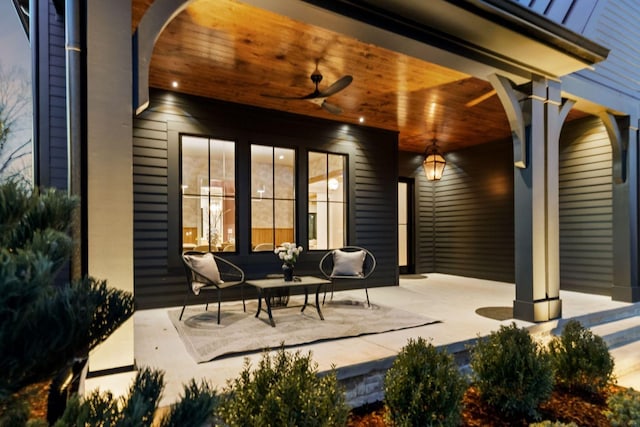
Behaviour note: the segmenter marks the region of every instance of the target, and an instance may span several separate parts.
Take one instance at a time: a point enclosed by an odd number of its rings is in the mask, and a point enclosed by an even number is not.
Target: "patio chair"
[[[334,284],[335,280],[347,279],[350,280],[363,280],[367,301],[367,305],[370,307],[368,291],[366,284],[366,280],[374,271],[376,267],[376,260],[373,254],[368,250],[364,248],[356,246],[346,246],[341,248],[330,251],[323,256],[319,264],[320,271],[327,279],[331,280],[331,299],[333,299]],[[326,297],[326,289],[323,298],[323,305]]]
[[[229,261],[221,257],[215,255],[209,252],[191,251],[187,251],[182,254],[182,259],[187,279],[188,286],[179,320],[181,320],[185,310],[190,293],[198,295],[203,291],[216,290],[218,307],[217,316],[217,323],[220,324],[220,316],[221,294],[222,290],[237,285],[241,285],[241,293],[243,305],[243,309],[246,313],[246,308],[244,294],[244,284],[245,276],[243,270]],[[208,302],[204,310],[208,310]]]

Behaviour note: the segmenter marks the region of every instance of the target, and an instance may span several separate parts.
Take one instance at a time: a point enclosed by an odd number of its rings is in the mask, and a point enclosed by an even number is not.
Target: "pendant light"
[[[436,145],[437,139],[435,138],[430,141],[432,142],[431,146],[428,146],[425,152],[425,158],[423,165],[425,173],[427,180],[433,181],[440,180],[443,174],[446,163],[445,159],[440,153]]]

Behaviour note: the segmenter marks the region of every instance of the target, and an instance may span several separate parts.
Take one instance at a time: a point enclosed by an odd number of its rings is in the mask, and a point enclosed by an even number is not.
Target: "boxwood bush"
[[[490,334],[486,339],[480,339],[471,351],[471,363],[475,384],[483,400],[507,416],[523,416],[533,419],[538,419],[537,407],[551,396],[554,385],[554,375],[550,356],[543,347],[534,341],[526,330],[517,327],[514,322],[510,326],[501,326],[499,330]]]
[[[229,427],[242,427],[345,426],[349,410],[343,388],[338,385],[335,370],[323,376],[318,375],[316,363],[312,362],[310,353],[303,355],[298,351],[294,353],[287,352],[282,348],[273,356],[265,352],[256,369],[252,371],[249,361],[245,358],[245,365],[238,377],[228,382],[221,395],[217,415]]]
[[[455,426],[459,425],[462,409],[462,400],[467,384],[454,361],[452,356],[444,351],[440,351],[422,338],[415,340],[411,339],[401,351],[391,367],[387,372],[384,383],[385,403],[388,409],[387,414],[388,420],[395,426]]]
[[[571,320],[566,323],[561,335],[553,338],[549,345],[549,350],[555,370],[555,376],[556,384],[570,390],[586,392],[596,394],[605,388],[613,379],[614,361],[608,350],[607,346],[603,339],[582,326],[580,322]]]
[[[624,389],[612,394],[607,400],[608,410],[606,413],[607,418],[611,424],[612,427],[640,427],[640,393],[632,388]]]

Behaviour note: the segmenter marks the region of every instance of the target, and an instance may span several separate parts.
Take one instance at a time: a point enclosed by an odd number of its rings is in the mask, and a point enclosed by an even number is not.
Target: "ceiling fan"
[[[353,77],[350,75],[345,75],[323,90],[318,87],[323,78],[322,74],[320,73],[316,63],[316,68],[310,76],[311,81],[315,84],[315,90],[307,95],[301,96],[282,96],[266,94],[262,94],[262,96],[273,98],[295,100],[306,100],[320,106],[320,107],[333,114],[342,114],[342,109],[338,106],[326,101],[327,98],[341,91],[351,84]]]

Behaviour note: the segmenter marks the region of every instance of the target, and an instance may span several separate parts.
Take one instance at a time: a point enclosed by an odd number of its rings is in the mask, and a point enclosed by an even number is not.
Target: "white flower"
[[[285,264],[292,265],[296,262],[298,257],[303,250],[302,246],[297,246],[295,243],[285,242],[274,250],[274,253],[278,255],[279,259],[284,261]]]

